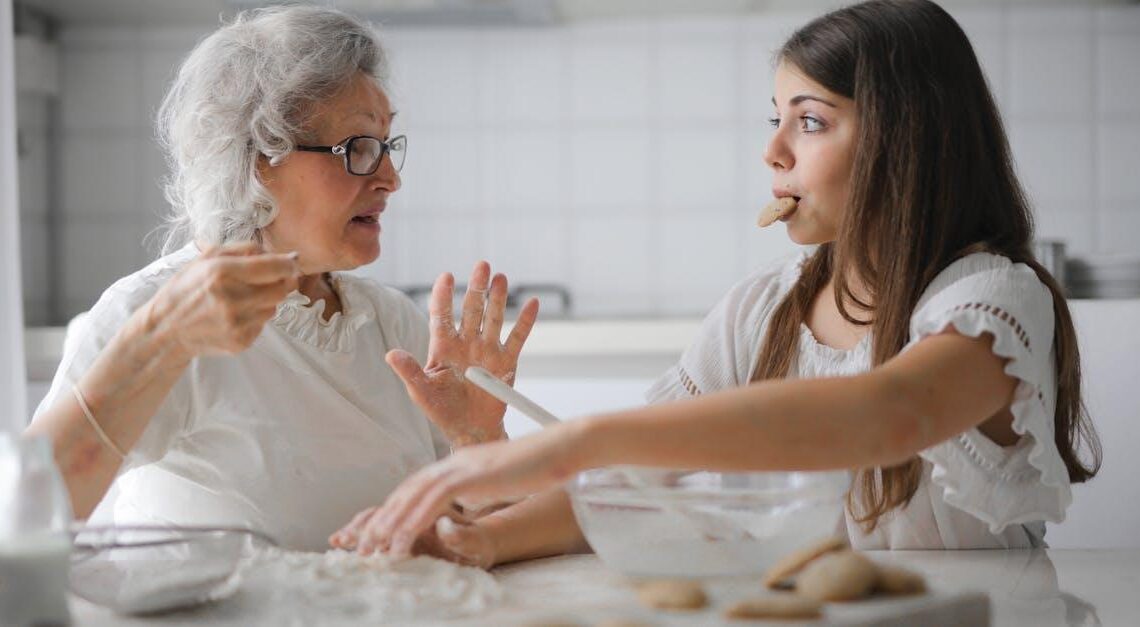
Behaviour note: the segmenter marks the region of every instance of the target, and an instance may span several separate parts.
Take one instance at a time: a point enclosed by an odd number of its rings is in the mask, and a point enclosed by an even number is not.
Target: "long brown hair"
[[[941,7],[927,0],[873,0],[828,13],[794,33],[777,54],[778,62],[789,64],[832,92],[854,99],[859,121],[848,204],[836,241],[821,245],[803,265],[800,278],[773,314],[752,380],[786,377],[794,362],[798,330],[815,298],[834,276],[834,296],[842,317],[855,324],[870,324],[873,364],[878,366],[898,354],[909,340],[909,320],[925,287],[954,260],[976,251],[988,251],[1030,266],[1052,293],[1056,329],[1054,337],[1057,383],[1055,440],[1072,482],[1082,482],[1095,475],[1100,466],[1101,446],[1082,405],[1079,353],[1073,323],[1060,285],[1035,259],[1032,252],[1033,225],[1029,204],[1015,175],[1006,135],[995,103],[965,32]],[[874,529],[880,516],[909,502],[920,484],[922,464],[917,456],[895,467],[861,469],[856,484],[862,489],[858,512],[850,494],[847,507],[868,532]],[[860,302],[850,288],[850,279],[868,288],[872,302]],[[1091,450],[1091,461],[1086,465],[1077,453],[1083,440]],[[865,313],[856,319],[849,306]]]

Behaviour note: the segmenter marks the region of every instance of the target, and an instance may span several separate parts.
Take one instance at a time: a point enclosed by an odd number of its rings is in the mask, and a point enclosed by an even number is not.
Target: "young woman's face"
[[[343,157],[326,153],[294,151],[278,165],[261,167],[262,180],[279,208],[278,217],[261,232],[267,249],[277,251],[298,251],[302,274],[350,269],[372,262],[380,253],[380,215],[385,209],[388,196],[400,188],[400,178],[387,155],[372,175],[358,176],[346,172]],[[320,104],[313,113],[313,144],[325,146],[335,145],[351,136],[365,135],[388,140],[393,114],[386,95],[369,76],[359,74],[348,86],[334,97]]]
[[[781,62],[775,74],[775,116],[772,120],[774,131],[764,156],[766,163],[774,170],[773,195],[777,197],[792,196],[798,199],[797,211],[783,219],[787,226],[789,237],[798,244],[819,244],[836,240],[841,217],[847,206],[856,132],[857,119],[853,100],[833,93],[806,77],[793,65]]]

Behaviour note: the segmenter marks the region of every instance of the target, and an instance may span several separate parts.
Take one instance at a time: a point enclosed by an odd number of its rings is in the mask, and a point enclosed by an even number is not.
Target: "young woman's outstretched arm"
[[[751,470],[814,470],[894,465],[924,449],[978,425],[999,433],[1011,427],[989,419],[1006,415],[1017,380],[1004,372],[1005,360],[991,352],[992,336],[972,338],[950,332],[925,338],[914,347],[866,374],[850,377],[765,382],[679,402],[575,420],[517,440],[466,449],[417,473],[396,490],[372,515],[345,529],[366,549],[379,548],[403,553],[457,499],[471,506],[508,497],[531,494],[550,487],[584,469],[619,464],[734,471]]]

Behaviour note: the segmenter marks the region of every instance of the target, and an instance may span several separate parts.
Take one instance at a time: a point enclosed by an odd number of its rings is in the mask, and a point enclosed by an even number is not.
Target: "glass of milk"
[[[67,492],[54,462],[50,442],[44,437],[25,438],[15,434],[0,431],[0,625],[64,625],[70,622],[67,594],[69,559],[71,545],[69,526],[72,516]]]

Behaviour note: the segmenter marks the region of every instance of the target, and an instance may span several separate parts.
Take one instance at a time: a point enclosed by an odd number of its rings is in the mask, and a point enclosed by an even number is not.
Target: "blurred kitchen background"
[[[356,272],[418,295],[443,270],[465,277],[476,259],[487,258],[522,290],[542,296],[544,312],[521,365],[519,387],[566,416],[635,403],[653,377],[678,357],[702,315],[733,284],[753,269],[795,249],[779,226],[762,232],[754,226],[756,213],[770,198],[770,174],[762,159],[772,112],[772,53],[792,31],[838,3],[818,0],[342,0],[332,4],[377,21],[390,56],[399,131],[410,139],[402,186],[384,215],[381,260]],[[972,40],[1003,112],[1020,175],[1037,210],[1038,236],[1059,274],[1068,266],[1073,296],[1113,296],[1078,310],[1091,410],[1105,440],[1106,466],[1120,483],[1100,485],[1073,514],[1083,527],[1061,537],[1112,545],[1139,543],[1140,509],[1120,503],[1118,487],[1140,472],[1131,452],[1140,436],[1136,402],[1119,391],[1135,385],[1140,339],[1140,299],[1140,270],[1140,5],[1135,1],[943,0]],[[156,258],[165,204],[160,185],[165,163],[153,139],[153,116],[176,67],[194,45],[233,12],[265,3],[250,0],[14,0],[22,273],[31,410],[53,374],[66,322],[92,305],[107,285]],[[513,433],[529,429],[514,416]]]

